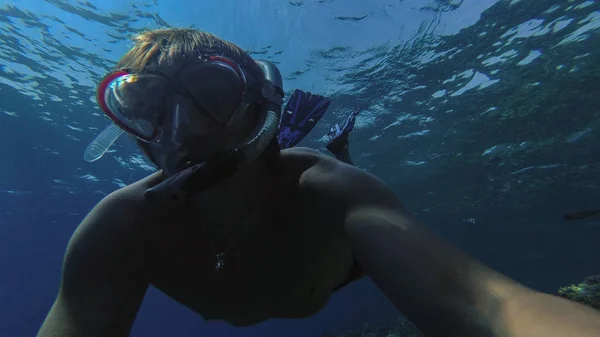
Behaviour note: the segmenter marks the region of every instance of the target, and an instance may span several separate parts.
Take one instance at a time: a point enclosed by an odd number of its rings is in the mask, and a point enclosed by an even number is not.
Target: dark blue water
[[[548,292],[600,272],[600,221],[563,222],[563,213],[578,209],[600,207],[600,3],[596,1],[396,1],[353,2],[321,1],[286,2],[244,6],[245,2],[231,0],[218,5],[199,2],[184,11],[156,1],[123,4],[108,2],[88,3],[53,0],[0,2],[0,332],[2,337],[35,335],[58,290],[63,252],[72,232],[90,209],[106,194],[153,171],[129,139],[122,137],[107,157],[90,165],[82,160],[83,149],[107,123],[93,102],[94,85],[128,47],[128,38],[139,30],[169,26],[202,28],[238,43],[257,57],[275,60],[283,70],[288,90],[299,87],[332,96],[331,110],[302,145],[322,148],[327,127],[358,104],[365,108],[351,137],[351,150],[357,165],[381,177],[392,186],[404,203],[435,231],[489,265],[531,287]],[[218,322],[207,322],[154,289],[149,290],[133,330],[132,336],[321,336],[326,332],[341,333],[368,323],[373,326],[389,324],[400,315],[369,280],[364,278],[335,294],[326,308],[314,317],[302,320],[272,320],[251,328],[233,328]]]

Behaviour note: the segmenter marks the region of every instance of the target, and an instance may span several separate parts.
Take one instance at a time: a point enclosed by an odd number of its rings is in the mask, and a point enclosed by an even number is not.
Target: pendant
[[[223,257],[224,253],[219,253],[221,254],[217,254],[216,257],[215,272],[219,272],[223,268],[225,263]]]

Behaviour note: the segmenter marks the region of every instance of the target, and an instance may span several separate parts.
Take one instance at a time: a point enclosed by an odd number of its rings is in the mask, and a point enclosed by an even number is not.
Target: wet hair
[[[134,46],[120,59],[115,69],[126,69],[134,73],[155,72],[163,73],[167,75],[178,69],[181,63],[206,55],[217,55],[227,57],[236,63],[245,74],[248,85],[248,94],[260,97],[260,91],[264,82],[264,74],[249,54],[233,43],[223,40],[212,34],[193,29],[168,28],[146,31],[133,38]],[[141,151],[154,163],[147,144],[141,141],[136,140]]]

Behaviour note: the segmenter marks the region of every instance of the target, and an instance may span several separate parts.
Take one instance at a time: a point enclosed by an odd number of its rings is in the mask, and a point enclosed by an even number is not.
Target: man
[[[595,336],[600,330],[600,315],[584,306],[530,290],[492,270],[441,241],[415,220],[380,179],[306,147],[280,151],[276,138],[283,94],[281,76],[272,64],[252,60],[243,50],[212,35],[192,30],[171,29],[146,32],[136,38],[134,47],[122,58],[117,67],[99,86],[98,101],[105,114],[120,128],[136,138],[143,152],[162,170],[109,195],[92,210],[74,233],[66,252],[61,286],[56,300],[38,336],[127,336],[149,284],[208,319],[219,319],[238,326],[255,324],[270,318],[301,318],[313,315],[325,305],[333,292],[365,272],[409,319],[428,336]]]

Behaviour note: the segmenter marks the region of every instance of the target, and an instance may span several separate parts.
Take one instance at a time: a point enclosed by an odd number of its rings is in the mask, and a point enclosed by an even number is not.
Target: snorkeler
[[[467,256],[434,235],[405,209],[390,188],[375,176],[308,148],[280,149],[277,137],[284,92],[280,73],[272,63],[254,60],[240,48],[209,34],[188,29],[168,29],[145,32],[136,38],[133,48],[118,62],[117,69],[99,84],[98,101],[102,110],[118,127],[136,139],[143,153],[162,170],[108,195],[86,216],[71,238],[66,251],[58,295],[37,336],[42,337],[127,337],[148,287],[152,285],[206,319],[219,319],[237,326],[253,325],[271,318],[305,318],[322,309],[334,291],[364,274],[369,276],[397,308],[428,336],[570,336],[597,336],[600,329],[600,314],[582,305],[531,290]]]

